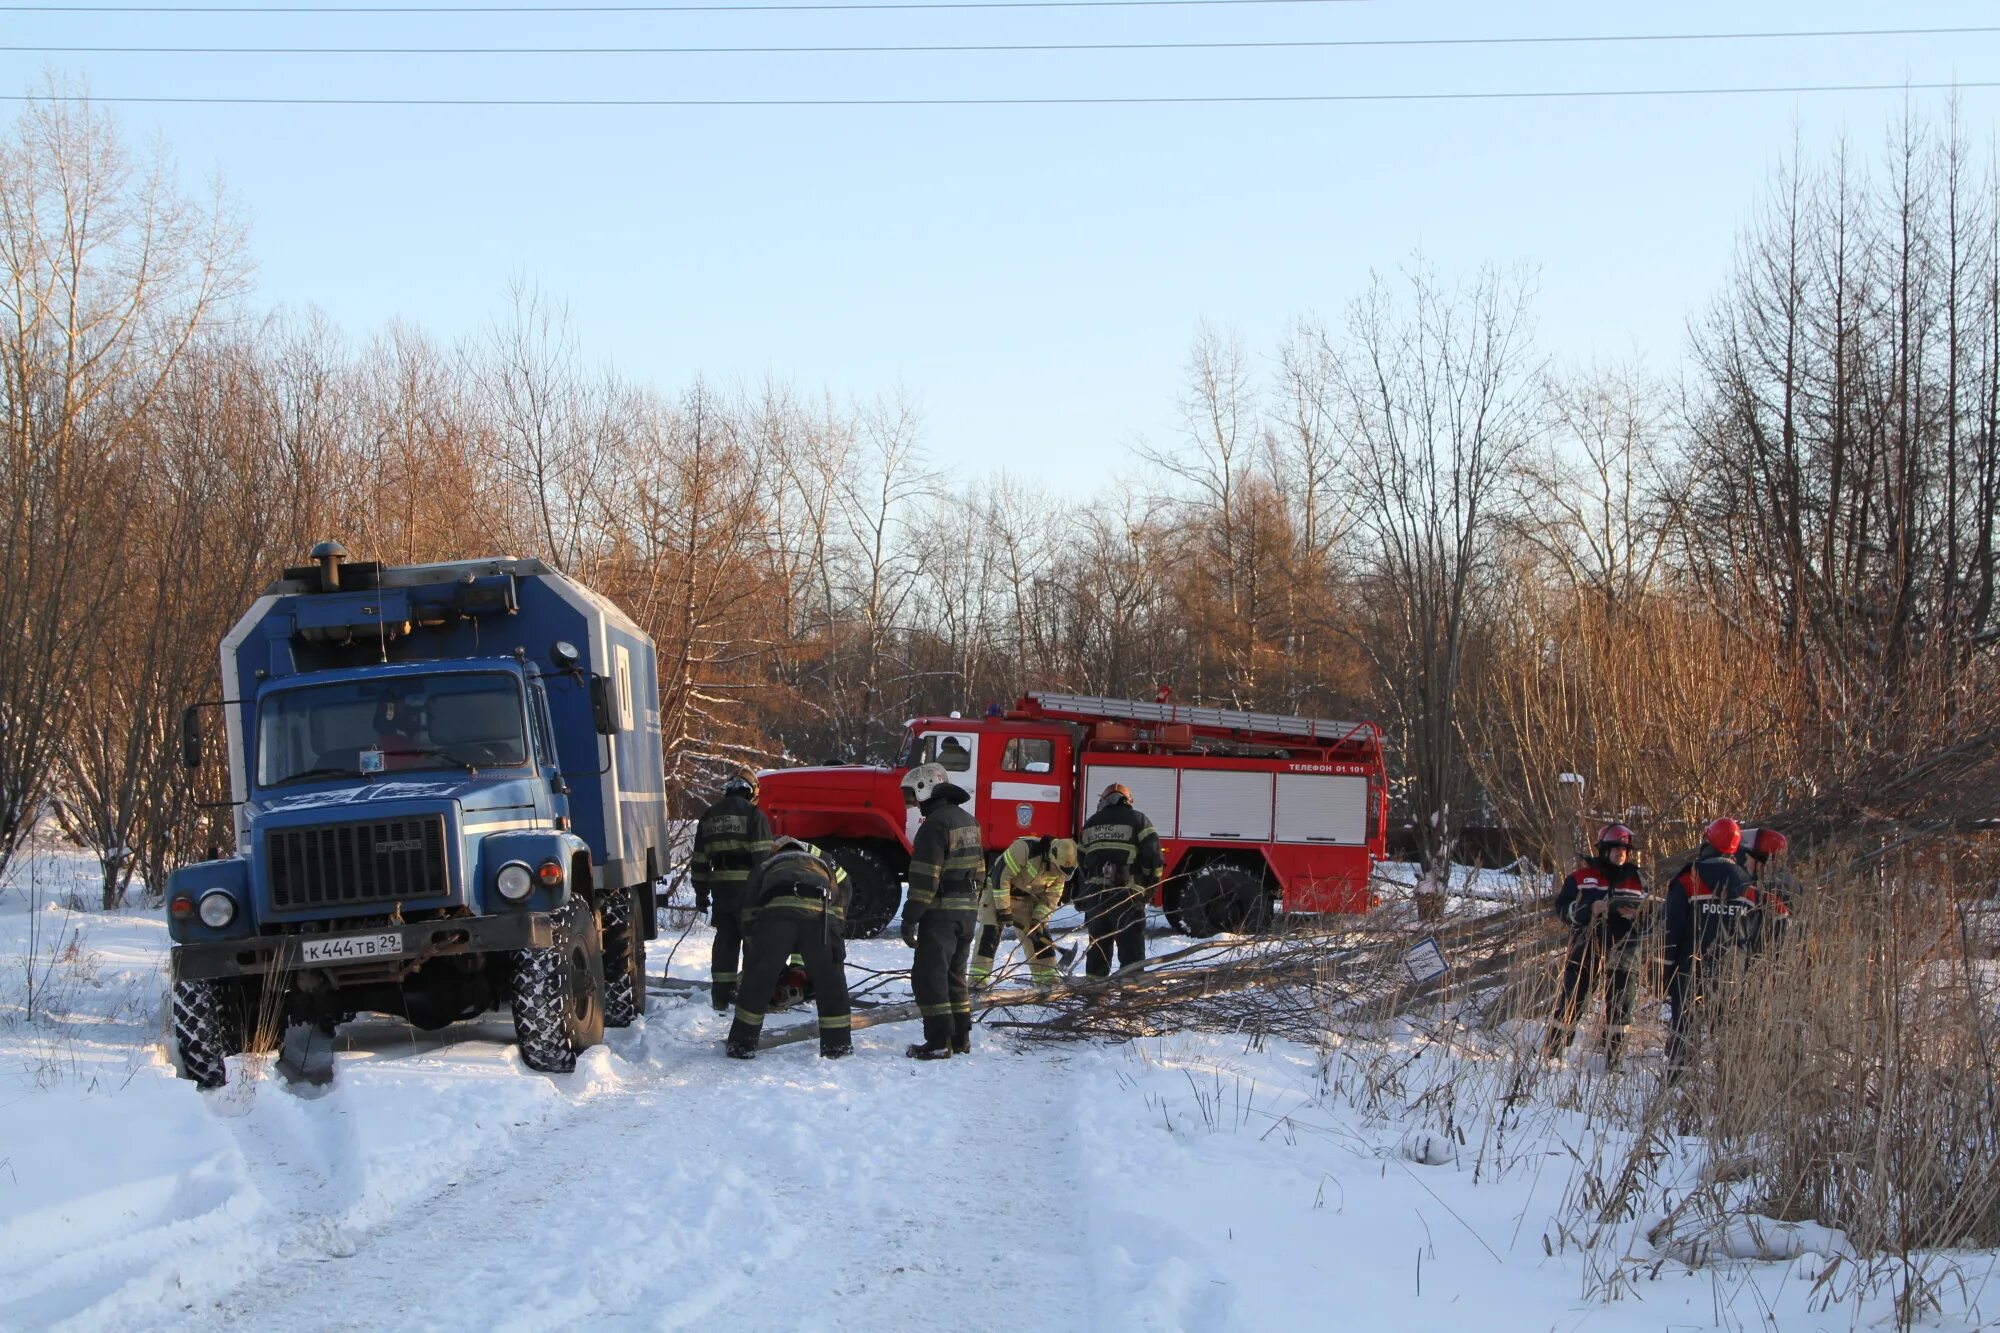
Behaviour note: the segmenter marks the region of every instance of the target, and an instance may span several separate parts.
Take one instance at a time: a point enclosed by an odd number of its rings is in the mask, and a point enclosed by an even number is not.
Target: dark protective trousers
[[[845,975],[845,947],[841,928],[820,914],[768,909],[759,917],[746,942],[746,961],[739,988],[739,999],[728,1040],[753,1046],[758,1042],[764,1017],[780,976],[794,953],[801,959],[814,987],[821,1051],[845,1050],[851,1046],[851,1007]]]
[[[711,956],[711,977],[712,987],[719,1004],[725,1005],[732,1000],[739,977],[739,957],[742,951],[743,935],[739,909],[726,909],[718,903],[713,906],[712,918],[714,934]],[[759,998],[759,1004],[768,999],[768,995]]]
[[[1631,1022],[1639,968],[1639,937],[1637,931],[1613,944],[1602,929],[1587,928],[1573,932],[1562,974],[1548,1045],[1553,1052],[1567,1047],[1600,974],[1605,978],[1607,1032],[1614,1044]]]
[[[935,907],[923,914],[918,923],[918,941],[911,973],[912,988],[923,1023],[924,1044],[936,1047],[969,1040],[971,1025],[971,1003],[967,969],[978,927],[976,910],[942,910]]]
[[[1114,948],[1120,969],[1143,962],[1145,955],[1145,904],[1148,891],[1142,885],[1093,883],[1086,892],[1082,904],[1089,938],[1086,971],[1091,978],[1104,978],[1110,975]]]

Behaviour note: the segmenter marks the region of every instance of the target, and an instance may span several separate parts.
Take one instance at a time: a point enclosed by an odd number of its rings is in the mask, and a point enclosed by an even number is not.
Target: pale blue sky
[[[1335,315],[1374,267],[1393,267],[1418,248],[1447,271],[1487,260],[1539,265],[1541,342],[1558,356],[1641,354],[1666,371],[1679,364],[1686,320],[1718,287],[1739,227],[1795,130],[1815,149],[1843,131],[1873,149],[1900,93],[1573,101],[1068,107],[601,109],[125,106],[116,112],[136,137],[162,133],[190,176],[219,168],[252,220],[260,301],[321,307],[357,335],[399,316],[451,337],[485,325],[517,272],[568,301],[589,352],[669,388],[700,372],[723,384],[775,375],[847,395],[904,386],[922,400],[932,453],[975,474],[1001,467],[1091,490],[1128,466],[1126,441],[1171,434],[1180,368],[1198,318],[1234,326],[1262,353],[1298,312]],[[913,97],[1402,92],[2000,80],[2000,34],[1801,41],[1345,50],[793,56],[181,56],[0,52],[0,83],[24,92],[48,69],[83,78],[93,94],[483,97]],[[1660,5],[1363,1],[1218,8],[533,16],[0,14],[4,45],[603,45],[1164,41],[1679,32],[2000,24],[1991,0],[1903,0],[1898,4],[1744,0]],[[2000,91],[1962,94],[1973,127],[1990,132]]]

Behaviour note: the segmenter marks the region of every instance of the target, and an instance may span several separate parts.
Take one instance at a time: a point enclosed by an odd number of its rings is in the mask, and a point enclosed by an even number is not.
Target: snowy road
[[[750,1065],[720,1057],[725,1019],[685,992],[659,995],[643,1026],[614,1034],[566,1076],[527,1071],[499,1013],[429,1038],[399,1023],[369,1018],[342,1027],[331,1087],[290,1090],[262,1056],[234,1059],[230,1087],[206,1094],[175,1077],[162,1046],[164,928],[157,915],[72,913],[0,895],[0,1330],[265,1329],[948,1329],[1259,1330],[1305,1326],[1510,1333],[1660,1333],[1718,1326],[1834,1330],[1888,1323],[1894,1289],[1827,1286],[1845,1242],[1822,1227],[1768,1220],[1773,1258],[1690,1267],[1650,1248],[1651,1211],[1586,1233],[1576,1223],[1598,1159],[1615,1163],[1631,1141],[1607,1108],[1657,1054],[1610,1083],[1586,1060],[1543,1071],[1525,1103],[1514,1092],[1536,1029],[1442,1043],[1420,1026],[1313,1047],[1225,1034],[1165,1033],[1119,1046],[1029,1044],[979,1028],[972,1058],[922,1066],[901,1058],[909,1026],[861,1030],[854,1059],[821,1062],[810,1043],[769,1050]],[[1941,1329],[1985,1328],[2000,1255],[1937,1255]],[[901,1000],[907,953],[894,938],[856,943],[851,973],[873,1001]],[[31,920],[62,952],[36,1017],[13,987]],[[1705,1167],[1698,1143],[1667,1142],[1662,1177],[1678,1196]],[[700,974],[708,940],[694,930],[655,958],[679,979]]]
[[[276,1263],[216,1306],[187,1311],[186,1327],[367,1329],[458,1325],[472,1310],[501,1330],[551,1329],[587,1320],[607,1327],[915,1327],[949,1318],[961,1327],[1005,1324],[1030,1309],[1041,1328],[1091,1327],[1081,1216],[1070,1182],[1075,1103],[1065,1080],[1022,1076],[1023,1057],[987,1042],[977,1058],[917,1067],[896,1055],[908,1034],[899,1027],[861,1034],[855,1059],[821,1062],[807,1045],[781,1048],[746,1066],[717,1058],[722,1019],[688,1004],[657,1015],[646,1033],[613,1033],[612,1048],[629,1066],[624,1078],[573,1113],[514,1138],[503,1153],[479,1158],[399,1209],[388,1225],[361,1235],[319,1232],[315,1252]],[[311,1185],[287,1188],[294,1208],[311,1209]],[[246,1157],[269,1159],[270,1145],[253,1145]]]

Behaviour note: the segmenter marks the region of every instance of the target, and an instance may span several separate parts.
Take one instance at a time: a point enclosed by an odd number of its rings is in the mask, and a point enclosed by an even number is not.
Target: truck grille
[[[266,843],[273,906],[279,910],[295,910],[337,905],[374,904],[429,899],[450,893],[443,816],[422,817],[271,830]]]

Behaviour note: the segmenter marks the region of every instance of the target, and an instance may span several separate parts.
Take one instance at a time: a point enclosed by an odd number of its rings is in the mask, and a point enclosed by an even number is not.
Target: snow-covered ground
[[[1111,1046],[1034,1044],[982,1030],[973,1057],[924,1066],[900,1058],[909,1027],[862,1030],[855,1059],[826,1063],[804,1042],[741,1064],[719,1057],[724,1022],[697,993],[656,993],[651,1014],[559,1077],[521,1065],[504,1015],[459,1025],[440,1040],[379,1019],[344,1026],[333,1085],[294,1091],[262,1057],[234,1060],[230,1087],[205,1095],[172,1075],[160,1013],[166,931],[155,912],[75,913],[53,904],[91,869],[80,857],[32,857],[0,894],[0,1328],[373,1328],[1226,1329],[1842,1329],[1888,1322],[1888,1294],[1856,1298],[1839,1278],[1815,1288],[1840,1238],[1809,1226],[1740,1237],[1739,1253],[1782,1258],[1684,1263],[1647,1243],[1655,1214],[1592,1231],[1581,1191],[1619,1144],[1603,1108],[1649,1065],[1609,1078],[1586,1056],[1545,1077],[1529,1102],[1500,1106],[1507,1056],[1446,1040],[1423,1021],[1324,1049],[1197,1033]],[[1965,1255],[1938,1328],[1983,1327],[1991,1255]],[[678,978],[704,975],[708,933],[698,925],[655,946]],[[908,965],[894,937],[855,946],[856,981]],[[1691,1179],[1701,1164],[1697,1144],[1669,1144]],[[38,981],[31,1015],[26,981],[32,928]],[[884,980],[870,995],[899,999],[901,983]]]

